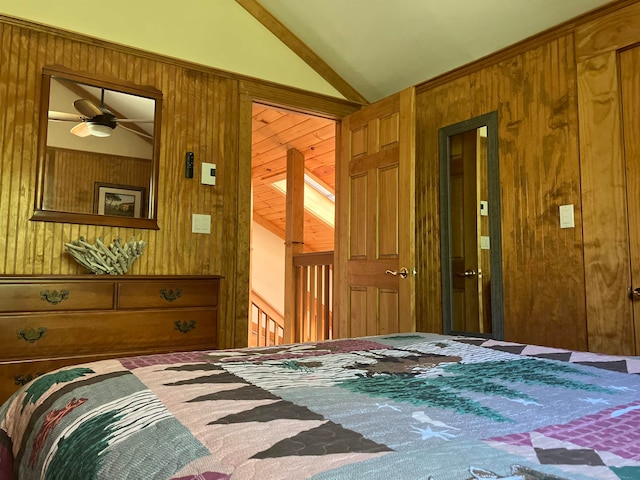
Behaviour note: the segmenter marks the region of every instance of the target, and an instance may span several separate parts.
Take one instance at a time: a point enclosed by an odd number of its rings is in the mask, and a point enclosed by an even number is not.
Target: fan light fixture
[[[96,123],[88,122],[88,128],[91,135],[98,137],[106,137],[110,136],[114,127],[107,125]]]

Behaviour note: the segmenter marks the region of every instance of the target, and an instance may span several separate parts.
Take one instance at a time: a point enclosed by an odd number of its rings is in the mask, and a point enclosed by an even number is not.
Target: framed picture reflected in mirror
[[[95,182],[94,191],[94,213],[101,215],[117,216],[121,217],[138,218],[144,217],[146,213],[144,210],[146,188],[142,187]]]

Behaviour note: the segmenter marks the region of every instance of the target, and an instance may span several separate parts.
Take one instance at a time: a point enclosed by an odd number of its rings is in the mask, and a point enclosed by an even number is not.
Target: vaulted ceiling
[[[473,61],[610,2],[610,0],[305,0],[236,0],[296,51],[296,38],[317,56],[316,70],[325,73],[326,80],[333,78],[329,68],[365,99],[372,102]],[[331,83],[347,97],[351,92],[334,79]],[[274,26],[268,19],[269,14],[282,26]],[[304,58],[310,54],[298,45],[302,50],[296,52]]]
[[[244,75],[333,96],[341,96],[364,103],[374,101],[468,63],[608,3],[628,3],[632,0],[222,0],[168,2],[141,0],[126,3],[119,2],[96,12],[95,4],[73,0],[56,0],[54,8],[44,8],[41,0],[0,1],[0,14],[10,15],[92,36],[98,38]]]

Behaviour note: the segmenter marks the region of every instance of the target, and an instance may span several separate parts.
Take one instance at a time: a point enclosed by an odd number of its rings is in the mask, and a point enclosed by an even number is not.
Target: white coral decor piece
[[[77,262],[95,274],[103,274],[120,275],[126,273],[132,265],[142,254],[147,245],[143,240],[137,241],[133,239],[123,244],[120,238],[115,238],[108,247],[103,243],[102,238],[95,239],[97,244],[93,245],[85,241],[84,237],[80,237],[79,239],[70,243],[65,243],[65,249]]]

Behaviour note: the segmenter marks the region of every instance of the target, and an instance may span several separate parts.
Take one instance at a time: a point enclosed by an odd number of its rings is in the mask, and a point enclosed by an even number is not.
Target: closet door
[[[632,311],[635,336],[635,355],[640,354],[640,133],[640,80],[640,46],[621,52],[619,58],[624,144],[624,155],[626,168],[627,186],[627,200],[629,231],[629,245],[631,268],[631,277],[630,298],[633,303]]]

